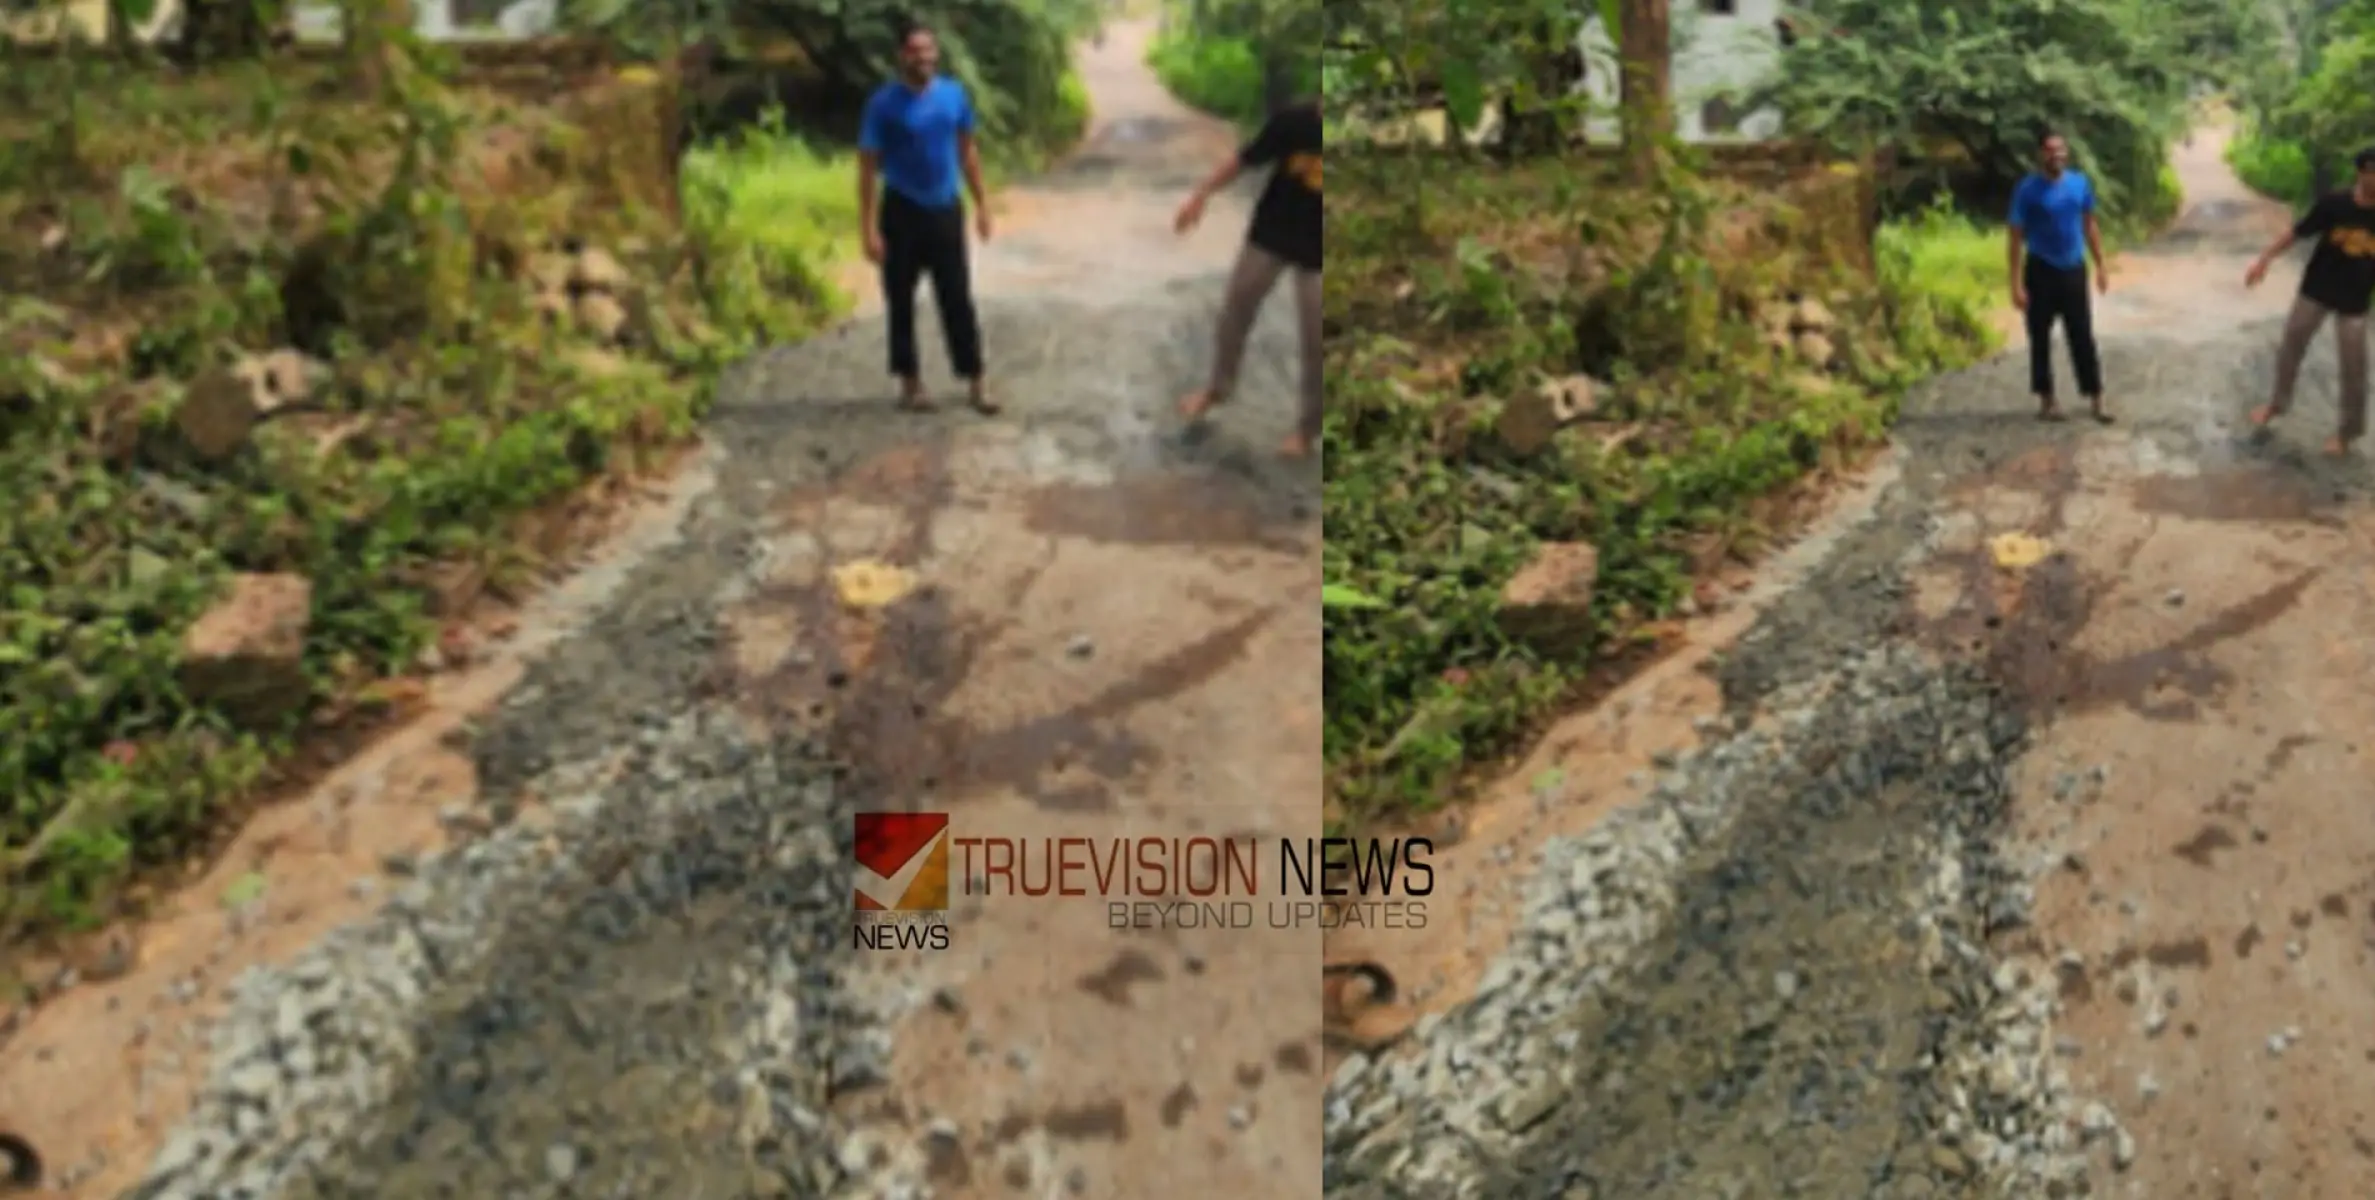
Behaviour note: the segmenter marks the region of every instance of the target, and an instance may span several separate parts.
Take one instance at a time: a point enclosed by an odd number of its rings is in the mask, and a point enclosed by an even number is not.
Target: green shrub
[[[787,338],[804,331],[785,324],[790,316],[845,309],[848,298],[840,294],[831,277],[832,265],[845,260],[860,236],[854,158],[824,151],[786,130],[781,112],[769,112],[760,124],[721,143],[697,147],[685,155],[682,182],[687,233],[700,247],[712,279],[714,296],[728,308],[720,317],[766,331],[770,337]],[[801,302],[795,306],[781,303],[785,297]]]
[[[1245,128],[1259,127],[1266,115],[1263,73],[1259,54],[1251,42],[1234,38],[1198,38],[1167,32],[1151,46],[1148,62],[1164,85],[1185,103]]]
[[[1923,315],[1902,325],[1899,337],[1914,340],[1935,334],[1947,339],[1945,345],[1912,344],[1903,348],[1918,357],[1940,358],[1955,352],[1950,347],[1993,346],[1998,339],[1989,318],[2009,301],[2005,233],[2001,226],[1983,226],[1942,201],[1916,215],[1884,224],[1876,234],[1877,263],[1883,287],[1903,304],[1924,309]]]
[[[2316,184],[2312,153],[2300,142],[2271,137],[2247,126],[2228,145],[2225,157],[2243,183],[2257,193],[2282,201],[2300,210],[2315,198]],[[2330,178],[2340,180],[2349,178],[2353,170],[2348,156],[2337,156]]]

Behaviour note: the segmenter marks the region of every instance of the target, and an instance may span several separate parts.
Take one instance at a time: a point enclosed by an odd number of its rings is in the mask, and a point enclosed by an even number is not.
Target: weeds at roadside
[[[182,75],[76,57],[11,64],[9,91],[74,95],[65,107],[22,105],[0,165],[0,277],[23,282],[0,315],[0,797],[0,926],[13,940],[112,918],[129,882],[205,846],[305,738],[403,709],[426,656],[482,596],[517,597],[569,548],[566,530],[602,506],[590,485],[654,469],[691,435],[717,373],[764,339],[796,337],[835,315],[820,231],[756,216],[759,204],[826,199],[818,160],[745,144],[702,160],[689,187],[686,228],[670,217],[663,123],[650,98],[620,79],[546,79],[546,95],[441,85],[427,58],[389,97],[362,102],[319,60],[250,64]],[[234,575],[301,575],[311,587],[301,703],[254,721],[194,693],[184,671],[186,633]],[[274,349],[300,349],[324,375],[313,396],[265,422],[233,454],[197,454],[175,419],[197,380]],[[598,328],[531,293],[540,264],[582,248],[601,250],[618,270],[616,324]]]
[[[1894,229],[1866,248],[1849,177],[1835,171],[1782,188],[1677,176],[1655,192],[1624,187],[1588,158],[1501,166],[1448,155],[1374,152],[1340,156],[1331,197],[1325,580],[1326,757],[1332,810],[1341,821],[1383,819],[1450,800],[1471,770],[1513,749],[1560,700],[1641,658],[1726,566],[1755,558],[1790,521],[1804,488],[1848,468],[1884,439],[1904,386],[1974,359],[1989,343],[1976,228],[1941,214]],[[1588,630],[1556,649],[1511,634],[1502,619],[1504,586],[1548,543],[1588,543],[1598,553]],[[1542,381],[1581,373],[1599,381],[1591,415],[1539,453],[1516,454],[1494,432],[1499,402]],[[1777,330],[1775,312],[1820,313],[1821,342]]]

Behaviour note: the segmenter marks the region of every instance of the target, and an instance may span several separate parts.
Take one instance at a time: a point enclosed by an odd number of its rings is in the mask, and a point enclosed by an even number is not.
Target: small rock
[[[189,628],[184,637],[180,681],[185,695],[200,704],[212,706],[249,728],[271,725],[300,709],[310,696],[311,686],[303,665],[311,617],[312,583],[300,574],[235,574],[226,593]]]
[[[612,254],[599,247],[586,247],[577,254],[569,264],[566,285],[574,292],[591,292],[614,293],[625,288],[631,281],[630,275]]]
[[[1595,634],[1590,612],[1595,591],[1599,559],[1597,548],[1585,542],[1557,542],[1540,546],[1532,558],[1502,590],[1497,617],[1504,635],[1543,653],[1556,654],[1582,646]]]
[[[257,424],[280,404],[257,373],[233,368],[219,368],[202,372],[187,385],[173,416],[174,425],[191,450],[204,462],[215,463],[228,459],[247,445]]]
[[[2115,1131],[2112,1136],[2112,1159],[2115,1170],[2123,1172],[2129,1169],[2133,1164],[2137,1154],[2136,1142],[2132,1134],[2123,1128]]]
[[[1796,972],[1786,969],[1775,972],[1773,979],[1774,990],[1783,1001],[1792,1000],[1799,990],[1800,982]]]
[[[1820,369],[1829,367],[1837,360],[1838,354],[1836,346],[1829,336],[1819,332],[1809,331],[1797,335],[1792,343],[1798,358],[1808,366]]]
[[[603,344],[617,344],[626,340],[632,316],[624,303],[612,295],[602,292],[588,292],[572,303],[572,311],[578,327]]]
[[[2119,1127],[2116,1117],[2107,1106],[2098,1101],[2089,1103],[2080,1111],[2080,1130],[2091,1139],[2106,1135]]]
[[[1239,1105],[1229,1108],[1226,1115],[1229,1126],[1235,1130],[1242,1130],[1250,1126],[1252,1119],[1251,1111],[1245,1106]]]
[[[1962,1154],[1952,1147],[1940,1145],[1931,1148],[1930,1157],[1932,1168],[1938,1175],[1951,1180],[1959,1180],[1969,1172],[1969,1164]]]
[[[1075,634],[1068,642],[1066,648],[1067,656],[1074,659],[1087,659],[1095,654],[1095,643],[1087,634]]]
[[[2181,589],[2171,589],[2164,598],[2164,603],[2171,608],[2180,607],[2185,603],[2186,595]]]

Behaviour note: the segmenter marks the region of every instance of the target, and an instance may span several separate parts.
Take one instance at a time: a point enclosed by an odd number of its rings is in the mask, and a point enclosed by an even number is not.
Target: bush
[[[796,331],[779,329],[783,315],[800,311],[780,303],[787,296],[810,308],[838,311],[848,303],[831,279],[831,265],[844,260],[860,236],[854,159],[845,153],[830,153],[785,130],[781,112],[769,112],[760,124],[718,144],[696,147],[685,156],[682,178],[687,233],[699,245],[714,280],[721,271],[737,275],[714,291],[729,304],[752,300],[759,311],[724,313],[725,319],[767,329],[775,336],[789,336]]]
[[[1267,115],[1260,55],[1249,41],[1233,38],[1197,38],[1167,30],[1151,47],[1148,61],[1160,80],[1176,96],[1189,105],[1247,128],[1258,127]]]
[[[2304,144],[2267,135],[2248,126],[2230,142],[2225,157],[2244,184],[2259,193],[2302,210],[2316,198],[2316,181],[2312,154]],[[2337,154],[2328,178],[2339,181],[2349,179],[2354,170],[2348,154]]]
[[[1992,350],[1999,340],[1990,318],[2007,303],[2006,237],[2003,227],[1982,225],[1942,201],[1913,216],[1885,223],[1876,234],[1877,265],[1883,287],[1907,304],[1927,308],[1926,314],[1901,326],[1901,335],[1914,340],[1932,333],[1943,334],[1951,347],[1983,346]],[[1947,346],[1910,345],[1904,349],[1918,357],[1940,358],[1951,352]]]

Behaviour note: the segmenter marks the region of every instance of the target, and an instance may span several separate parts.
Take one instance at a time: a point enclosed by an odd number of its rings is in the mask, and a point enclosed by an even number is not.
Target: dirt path
[[[1887,472],[1728,612],[1700,622],[1698,663],[1660,672],[1560,727],[1471,827],[1446,875],[1477,880],[1469,950],[1446,937],[1378,946],[1439,993],[1411,1051],[1339,1070],[1327,1101],[1329,1194],[1425,1197],[1983,1196],[2332,1197],[2375,1191],[2368,950],[2375,826],[2358,818],[2374,688],[2355,629],[2370,613],[2368,468],[2312,456],[2334,420],[2332,351],[2321,344],[2305,377],[2301,413],[2268,445],[2240,437],[2240,415],[2263,391],[2291,269],[2254,295],[2239,287],[2244,264],[2285,214],[2235,185],[2209,135],[2177,157],[2190,204],[2172,233],[2122,263],[2100,317],[2119,427],[2027,421],[2022,352],[1931,383],[1911,398]]]
[[[1317,790],[1317,477],[1263,451],[1291,414],[1291,324],[1276,305],[1255,339],[1243,405],[1203,438],[1182,439],[1167,406],[1203,369],[1209,314],[1244,211],[1240,196],[1191,241],[1166,229],[1181,188],[1229,145],[1229,131],[1172,104],[1140,66],[1149,24],[1118,27],[1083,63],[1097,119],[1083,152],[1044,181],[1009,195],[1004,231],[978,258],[986,336],[1011,416],[901,415],[887,407],[879,323],[871,318],[752,362],[723,393],[708,446],[584,572],[525,612],[478,666],[437,681],[428,719],[377,746],[309,797],[263,815],[220,866],[142,931],[137,954],[36,1009],[0,1051],[0,1117],[40,1145],[68,1195],[156,1197],[895,1196],[1099,1194],[1152,1175],[1221,1191],[1316,1171],[1317,1127],[1273,1116],[1317,1109],[1316,1013],[1258,998],[1309,994],[1317,935],[1124,940],[1095,904],[996,896],[951,912],[948,952],[853,952],[851,814],[884,807],[949,810],[963,836],[1304,832],[1317,825]],[[832,571],[862,559],[904,567],[918,586],[885,610],[845,608]],[[927,370],[942,371],[927,315]]]

